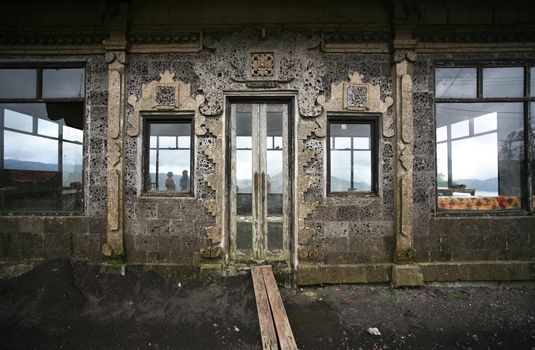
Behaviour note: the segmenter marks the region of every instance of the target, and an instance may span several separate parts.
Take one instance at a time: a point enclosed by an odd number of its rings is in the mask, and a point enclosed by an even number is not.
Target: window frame
[[[86,105],[88,68],[85,61],[76,61],[60,62],[56,61],[54,62],[0,62],[0,69],[34,69],[36,72],[36,90],[34,98],[6,98],[0,97],[0,104],[6,104],[10,103],[14,104],[45,103],[81,103],[83,111],[82,120],[83,129],[82,155],[82,196],[80,209],[76,211],[54,211],[50,210],[34,211],[26,211],[8,210],[0,212],[0,216],[7,215],[15,215],[19,216],[30,215],[65,216],[73,216],[84,215],[86,208],[86,203],[85,199],[86,191],[86,172],[88,159],[85,157],[88,132],[86,129],[87,115]],[[74,68],[84,70],[83,90],[84,94],[82,97],[48,98],[43,98],[43,69],[72,69]],[[0,169],[3,169],[4,155],[4,117],[2,116],[0,123],[0,156]],[[62,128],[58,128],[58,150],[63,156],[63,142],[67,142],[76,144],[80,144],[70,140],[63,140]],[[34,131],[38,122],[34,121],[36,117],[32,116],[32,133],[17,131],[29,135],[43,137],[47,139],[52,139],[50,136],[39,135]],[[10,127],[7,131],[13,131]],[[60,153],[57,157],[60,158]]]
[[[531,80],[531,69],[535,67],[535,62],[519,61],[512,60],[508,61],[434,61],[432,78],[433,84],[433,136],[435,167],[435,180],[437,179],[437,143],[436,138],[437,104],[454,103],[521,103],[523,107],[523,144],[524,158],[522,162],[521,179],[521,208],[516,210],[464,210],[442,209],[438,208],[438,183],[435,181],[435,214],[441,216],[484,216],[493,215],[497,216],[504,215],[528,215],[534,212],[531,198],[535,195],[535,190],[529,181],[535,174],[532,170],[533,155],[532,149],[535,135],[531,135],[531,127],[532,116],[531,105],[535,100],[535,94],[531,97],[531,93],[535,87],[530,86]],[[436,70],[443,68],[476,68],[476,98],[460,98],[436,97]],[[483,97],[483,70],[487,68],[522,68],[524,73],[523,82],[523,96],[517,97]]]
[[[380,115],[373,113],[359,114],[351,113],[347,114],[341,113],[335,113],[337,114],[327,115],[326,158],[327,163],[326,170],[327,179],[326,180],[326,190],[328,196],[358,196],[367,197],[373,195],[377,195],[379,191],[378,180],[378,164],[379,142],[380,136],[378,135]],[[330,140],[331,136],[331,124],[334,123],[370,125],[370,131],[371,171],[371,191],[358,191],[354,190],[348,191],[331,191],[331,144]],[[353,176],[353,165],[351,168],[351,173]],[[352,175],[351,184],[353,187],[353,177]],[[351,149],[351,154],[353,154],[354,149]]]
[[[142,195],[150,197],[182,197],[189,198],[194,197],[195,185],[195,143],[196,139],[195,130],[195,117],[194,113],[172,113],[172,114],[157,112],[159,113],[148,113],[142,114],[143,125],[142,148],[142,161],[143,167],[142,172],[143,176],[142,187]],[[161,124],[166,123],[191,124],[190,139],[190,188],[188,192],[176,191],[171,192],[161,191],[150,191],[148,188],[148,184],[147,180],[150,175],[150,150],[151,152],[150,141],[149,126],[152,124]]]

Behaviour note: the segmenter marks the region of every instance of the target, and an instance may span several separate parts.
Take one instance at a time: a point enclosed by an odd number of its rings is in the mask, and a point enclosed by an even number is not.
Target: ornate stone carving
[[[251,53],[251,57],[250,61],[251,67],[251,77],[272,77],[274,68],[274,53],[271,52],[267,53],[260,53],[254,52],[256,53]]]
[[[217,116],[223,112],[224,96],[223,91],[242,91],[248,88],[263,89],[279,88],[285,90],[298,90],[298,96],[299,114],[304,117],[314,117],[320,115],[322,108],[317,103],[317,98],[323,88],[322,78],[325,73],[325,67],[319,49],[320,36],[311,38],[293,33],[282,33],[278,36],[267,37],[265,41],[258,42],[258,36],[256,31],[249,29],[216,40],[208,37],[204,40],[205,47],[213,50],[213,54],[203,56],[194,62],[194,70],[199,79],[199,83],[206,100],[200,108],[201,113],[206,116]],[[254,76],[252,72],[252,55],[264,55],[258,57],[253,64],[260,68]],[[271,71],[267,68],[272,65]]]
[[[165,107],[173,109],[174,108],[178,108],[178,92],[175,86],[157,86],[156,89],[155,107]]]
[[[108,149],[107,166],[107,236],[106,243],[102,246],[102,251],[105,256],[122,256],[124,252],[123,237],[123,137],[124,103],[125,99],[124,92],[125,81],[124,76],[124,52],[107,52],[106,57],[108,64],[108,114],[107,145]]]
[[[350,81],[331,85],[331,98],[327,101],[323,95],[318,98],[318,102],[323,108],[323,113],[315,119],[302,120],[298,128],[298,157],[300,174],[306,174],[309,166],[315,159],[323,159],[322,148],[306,148],[305,144],[311,140],[324,138],[326,134],[325,128],[328,112],[342,112],[350,110],[382,114],[384,128],[382,133],[386,137],[394,136],[393,123],[388,116],[387,110],[393,103],[392,97],[388,97],[383,101],[381,100],[380,87],[362,81],[363,76],[357,72],[348,75]],[[303,247],[316,233],[313,227],[306,226],[305,222],[307,218],[317,207],[321,201],[317,196],[312,200],[305,200],[308,192],[312,190],[314,184],[321,183],[323,176],[323,166],[319,174],[298,176],[299,208],[298,212],[299,254],[307,258],[311,258],[308,250]]]
[[[140,111],[147,111],[155,110],[164,111],[168,111],[187,110],[192,111],[196,109],[195,102],[189,95],[190,88],[189,84],[185,84],[179,81],[174,80],[174,73],[167,71],[160,74],[160,80],[151,82],[142,86],[142,95],[140,100],[134,95],[128,96],[128,102],[134,109],[133,117],[128,121],[127,130],[127,135],[134,137],[138,136],[140,131]],[[188,91],[186,96],[180,89],[181,84]],[[202,96],[199,97],[204,100]]]
[[[345,93],[344,104],[345,102],[345,109],[351,110],[355,110],[359,111],[364,110],[367,104],[367,99],[368,91],[367,86],[363,84],[359,85],[349,85],[344,91]]]
[[[396,201],[397,205],[396,210],[396,253],[395,255],[396,263],[403,264],[412,262],[414,255],[414,251],[412,243],[413,219],[413,128],[412,93],[412,78],[409,73],[409,61],[404,60],[400,63],[396,64],[396,79],[395,83],[396,103],[397,133],[396,148],[397,157],[396,174]]]
[[[140,99],[133,95],[129,97],[128,102],[134,109],[132,118],[129,122],[127,132],[129,136],[138,137],[140,130],[140,116],[142,112],[158,111],[181,112],[193,112],[195,116],[196,151],[195,188],[195,197],[215,218],[215,225],[205,227],[207,239],[211,242],[211,246],[202,246],[201,255],[210,258],[220,257],[222,240],[221,231],[222,176],[223,172],[221,168],[222,150],[222,126],[220,118],[206,117],[200,113],[200,106],[206,101],[201,94],[192,99],[190,85],[174,78],[174,73],[166,71],[160,74],[160,80],[151,82],[142,85],[142,95]]]

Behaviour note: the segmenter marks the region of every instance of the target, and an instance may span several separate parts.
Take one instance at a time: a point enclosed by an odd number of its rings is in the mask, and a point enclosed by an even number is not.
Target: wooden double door
[[[291,180],[289,142],[289,111],[288,104],[276,103],[233,103],[230,109],[230,161],[229,216],[231,257],[235,260],[248,261],[266,261],[289,260],[291,221]]]

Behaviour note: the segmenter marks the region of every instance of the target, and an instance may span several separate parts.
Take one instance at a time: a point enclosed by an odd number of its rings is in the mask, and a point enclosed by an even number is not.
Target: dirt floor
[[[0,281],[0,349],[260,349],[261,345],[251,276],[239,276],[212,283],[165,281],[152,271],[139,276],[103,274],[96,267],[64,260],[48,262],[17,278]],[[470,287],[428,287],[417,289],[392,289],[386,286],[341,285],[298,289],[280,289],[299,349],[535,349],[535,289]],[[366,330],[375,326],[382,335],[372,335]]]

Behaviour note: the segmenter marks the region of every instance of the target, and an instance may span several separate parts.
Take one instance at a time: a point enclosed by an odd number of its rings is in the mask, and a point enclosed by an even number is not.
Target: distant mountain
[[[466,188],[474,188],[480,191],[498,192],[498,177],[488,179],[484,180],[474,179],[464,179],[454,180],[454,183],[459,185],[462,184],[466,186]]]
[[[331,191],[348,191],[348,190],[351,186],[351,185],[350,181],[349,181],[335,177],[331,177],[331,181],[330,185]],[[360,182],[356,182],[356,187],[358,191],[370,191],[371,187],[369,183]]]
[[[38,162],[24,161],[16,159],[4,159],[4,169],[21,170],[47,171],[58,171],[58,164],[54,164]]]

